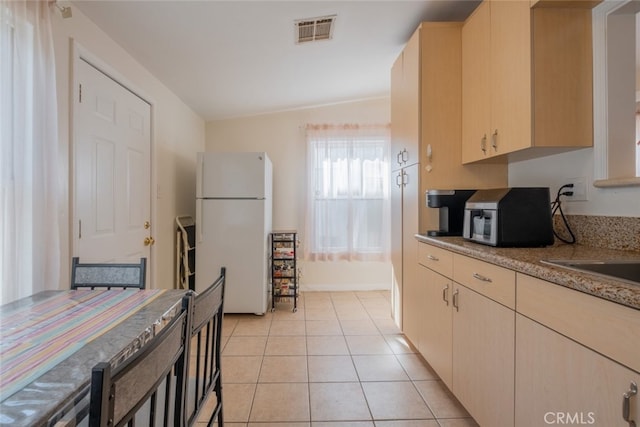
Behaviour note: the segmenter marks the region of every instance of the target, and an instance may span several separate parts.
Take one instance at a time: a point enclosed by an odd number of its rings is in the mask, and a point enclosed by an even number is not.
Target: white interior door
[[[150,271],[150,242],[151,232],[150,215],[151,211],[150,170],[150,108],[148,103],[84,60],[79,59],[77,70],[78,95],[75,100],[74,125],[75,140],[74,155],[74,240],[73,254],[82,260],[105,261],[126,261],[146,257]]]

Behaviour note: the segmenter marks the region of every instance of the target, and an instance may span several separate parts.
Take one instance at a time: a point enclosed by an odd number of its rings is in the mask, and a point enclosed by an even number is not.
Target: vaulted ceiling
[[[478,4],[477,0],[402,1],[273,1],[163,0],[159,1],[121,0],[75,0],[70,4],[81,11],[207,121],[212,120],[386,96],[389,92],[389,73],[391,65],[420,21],[463,21]],[[296,44],[294,22],[299,19],[313,18],[336,14],[332,39]]]

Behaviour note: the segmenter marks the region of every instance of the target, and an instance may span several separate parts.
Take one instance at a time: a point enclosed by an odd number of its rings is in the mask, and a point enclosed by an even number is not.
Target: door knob
[[[143,225],[145,229],[149,229],[151,225],[149,221],[145,221]]]
[[[154,238],[152,237],[145,237],[145,238],[143,242],[145,246],[150,246],[154,244],[155,242]]]

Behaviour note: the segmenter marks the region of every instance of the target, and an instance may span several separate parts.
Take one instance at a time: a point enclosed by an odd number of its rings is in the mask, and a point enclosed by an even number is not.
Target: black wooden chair
[[[89,414],[89,426],[94,427],[145,426],[168,426],[183,427],[187,424],[184,408],[190,337],[191,313],[194,295],[190,293],[183,298],[182,309],[165,327],[136,353],[114,369],[107,361],[97,364],[92,371]]]
[[[71,279],[71,289],[84,288],[104,288],[108,289],[115,288],[135,288],[144,289],[146,276],[146,258],[141,258],[139,263],[80,263],[78,257],[72,258]]]
[[[187,395],[186,404],[188,425],[193,425],[198,419],[204,406],[205,401],[215,396],[216,403],[206,425],[211,427],[216,419],[219,427],[223,427],[223,410],[222,385],[220,363],[221,342],[225,280],[226,269],[222,266],[220,275],[212,285],[194,298],[191,334],[191,348],[189,380],[187,384]]]

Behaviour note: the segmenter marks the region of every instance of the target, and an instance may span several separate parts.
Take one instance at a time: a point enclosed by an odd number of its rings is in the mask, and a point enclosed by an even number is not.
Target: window
[[[595,187],[615,187],[640,185],[640,147],[637,136],[638,130],[638,120],[637,115],[640,96],[640,2],[629,0],[603,2],[593,10],[594,72],[594,131]]]
[[[352,260],[377,261],[389,259],[390,212],[389,203],[389,126],[331,125],[308,125],[307,130],[308,170],[308,199],[305,255],[308,260]]]
[[[44,289],[57,289],[59,285],[59,267],[60,261],[58,213],[58,160],[57,109],[55,67],[48,2],[16,0],[0,0],[0,286],[0,303],[6,303]]]

